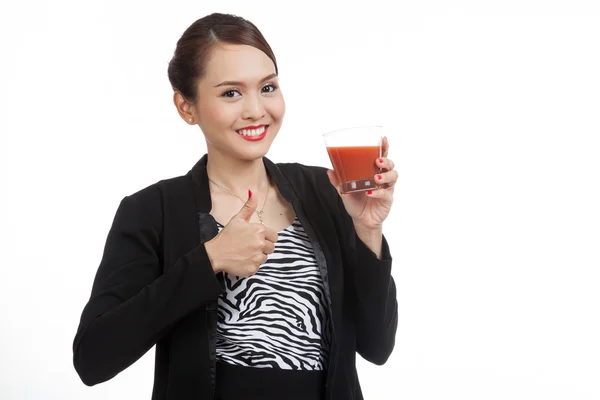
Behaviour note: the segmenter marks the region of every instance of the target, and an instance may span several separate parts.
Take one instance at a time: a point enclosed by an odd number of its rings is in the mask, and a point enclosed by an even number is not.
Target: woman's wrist
[[[379,259],[381,259],[383,238],[382,226],[376,227],[377,228],[366,227],[359,223],[355,222],[354,225],[357,236],[377,257]]]
[[[213,270],[216,274],[223,271],[223,269],[220,265],[217,260],[214,256],[216,252],[214,238],[213,239],[204,243],[205,249]]]

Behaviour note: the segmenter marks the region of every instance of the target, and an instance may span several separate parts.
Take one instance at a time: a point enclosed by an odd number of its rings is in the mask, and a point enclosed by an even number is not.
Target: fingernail
[[[378,161],[379,163],[383,163],[383,159],[381,158],[379,158]]]
[[[376,179],[379,180],[383,179],[382,178],[382,176],[380,175],[376,175]]]
[[[367,195],[372,195],[373,192],[370,190],[368,190],[367,193]]]
[[[251,190],[248,190],[248,198],[250,199],[252,197],[252,193]]]

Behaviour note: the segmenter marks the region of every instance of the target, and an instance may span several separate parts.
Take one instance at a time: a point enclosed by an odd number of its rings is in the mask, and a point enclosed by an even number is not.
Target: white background
[[[399,323],[396,349],[386,365],[378,368],[359,359],[359,373],[366,399],[487,399],[600,399],[600,119],[600,8],[597,1],[405,1],[395,4],[380,1],[299,3],[243,1],[96,1],[2,2],[0,14],[1,249],[0,310],[0,399],[150,399],[153,379],[153,350],[111,381],[89,388],[81,383],[72,365],[72,342],[99,263],[110,224],[121,198],[162,179],[185,174],[206,151],[201,131],[184,123],[175,112],[166,69],[180,34],[195,20],[214,11],[236,13],[256,23],[276,52],[287,109],[286,120],[268,158],[330,167],[320,134],[329,130],[363,124],[383,124],[391,144],[390,153],[400,173],[394,208],[384,228],[393,251],[399,306]]]

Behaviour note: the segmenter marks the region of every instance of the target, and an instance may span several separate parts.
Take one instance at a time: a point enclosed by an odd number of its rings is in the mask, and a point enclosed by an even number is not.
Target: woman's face
[[[285,113],[285,103],[279,86],[274,64],[266,54],[254,47],[245,45],[220,44],[213,48],[204,76],[199,82],[197,88],[197,103],[193,111],[195,119],[205,135],[209,152],[216,151],[247,161],[258,159],[266,154],[279,130]]]

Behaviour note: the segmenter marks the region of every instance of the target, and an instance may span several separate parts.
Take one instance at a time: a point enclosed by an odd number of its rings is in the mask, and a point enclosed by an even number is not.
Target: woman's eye
[[[272,84],[270,84],[263,87],[263,92],[267,93],[274,92],[277,88],[278,87]],[[265,90],[265,89],[269,89],[270,90]]]
[[[235,90],[228,90],[222,94],[223,97],[227,97],[231,98],[236,97],[235,94],[236,93],[240,94],[239,93],[239,91]]]

